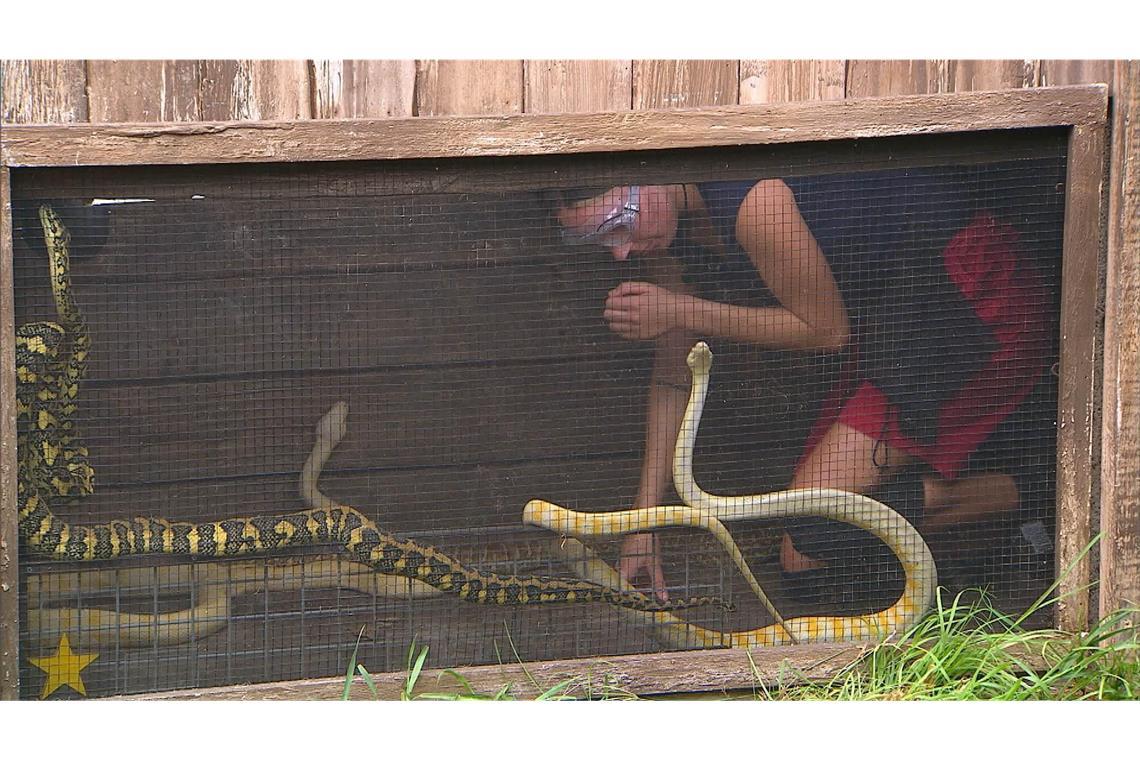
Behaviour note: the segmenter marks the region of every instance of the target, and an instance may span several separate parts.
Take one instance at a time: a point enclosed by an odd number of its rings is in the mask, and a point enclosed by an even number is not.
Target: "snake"
[[[565,557],[573,563],[576,574],[600,583],[633,588],[576,538],[589,538],[673,526],[705,527],[722,543],[754,591],[772,612],[771,604],[722,529],[721,521],[822,517],[854,525],[881,539],[899,559],[906,576],[903,592],[894,604],[871,615],[836,616],[832,615],[804,616],[785,620],[773,612],[776,623],[752,630],[729,632],[710,630],[684,620],[667,612],[624,611],[638,622],[651,626],[658,637],[677,647],[753,647],[794,643],[853,642],[885,637],[906,630],[923,617],[933,602],[938,573],[929,548],[917,530],[891,507],[864,495],[837,489],[807,488],[738,496],[713,495],[701,489],[693,475],[692,462],[700,420],[709,388],[713,354],[703,340],[692,347],[686,360],[692,378],[690,393],[675,447],[672,472],[674,485],[685,506],[665,506],[595,513],[574,511],[537,498],[526,503],[522,521],[568,536],[561,546]]]
[[[81,445],[74,419],[76,400],[91,345],[86,323],[74,299],[70,280],[69,233],[58,213],[47,204],[39,208],[58,322],[38,322],[20,326],[16,333],[18,435],[18,520],[20,536],[31,553],[54,560],[82,562],[142,555],[176,555],[196,557],[232,557],[268,553],[306,545],[329,545],[377,573],[412,578],[467,602],[479,604],[526,605],[601,602],[632,610],[659,612],[711,605],[733,609],[731,602],[708,596],[662,601],[650,594],[584,580],[539,576],[500,575],[467,566],[437,548],[388,533],[357,509],[344,505],[326,505],[274,515],[241,517],[203,522],[172,521],[159,517],[139,517],[90,525],[70,523],[53,512],[54,499],[93,493],[94,474],[86,447]],[[70,340],[70,351],[63,357],[63,344]]]
[[[182,589],[190,591],[192,604],[185,608],[161,613],[127,612],[117,609],[103,609],[90,602],[90,597],[130,589],[153,589],[158,582],[152,566],[47,573],[28,578],[27,617],[28,639],[40,648],[54,644],[62,632],[83,643],[85,649],[168,647],[198,641],[223,630],[230,624],[233,597],[252,592],[292,592],[322,588],[349,590],[379,598],[419,598],[439,595],[443,592],[419,580],[375,573],[369,566],[334,555],[317,555],[304,558],[284,558],[259,561],[234,561],[163,565],[161,584],[165,590]],[[317,424],[314,446],[301,471],[300,494],[307,505],[314,507],[335,503],[316,488],[321,471],[346,430],[347,405],[340,401]],[[73,606],[76,595],[89,598],[83,606]]]

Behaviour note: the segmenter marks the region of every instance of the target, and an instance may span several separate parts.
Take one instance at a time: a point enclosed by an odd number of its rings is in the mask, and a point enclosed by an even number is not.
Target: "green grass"
[[[1023,624],[1034,614],[1056,603],[1057,581],[1020,615],[1010,616],[995,608],[982,590],[963,591],[949,600],[939,588],[933,610],[907,632],[874,645],[862,656],[826,681],[813,681],[790,669],[779,674],[773,684],[755,669],[754,697],[763,700],[1140,700],[1140,627],[1140,608],[1125,608],[1107,616],[1088,632],[1068,635],[1054,630],[1027,630]],[[443,693],[424,691],[414,694],[427,659],[428,647],[410,647],[401,699],[468,700],[510,700],[513,684],[508,683],[495,693],[478,693],[461,673],[448,669],[440,674],[454,680],[460,689]],[[519,662],[538,700],[573,699],[637,699],[610,679],[577,678],[541,686],[521,660],[507,631],[515,661]],[[375,699],[378,693],[370,673],[357,661],[355,648],[345,678],[344,699],[348,699],[353,676],[359,673]]]
[[[1089,632],[1074,636],[1049,630],[1026,630],[1021,625],[1037,607],[1014,618],[994,609],[982,592],[962,592],[947,603],[940,589],[933,612],[900,637],[877,644],[855,662],[824,682],[807,682],[796,673],[783,674],[774,687],[765,686],[757,673],[756,696],[761,699],[856,700],[1051,700],[1140,699],[1140,640],[1132,623],[1140,609],[1122,610],[1103,619]]]
[[[425,700],[448,701],[505,701],[514,699],[511,692],[514,684],[506,683],[495,693],[479,693],[462,674],[452,668],[441,671],[439,678],[449,677],[459,686],[458,690],[443,692],[422,691],[416,695],[416,688],[419,683],[429,652],[429,646],[418,647],[414,640],[408,652],[405,678],[398,697],[402,701]],[[360,675],[374,699],[380,699],[373,675],[357,659],[360,637],[358,636],[345,677],[342,700],[350,700],[351,688],[355,675]],[[569,679],[548,686],[535,697],[533,701],[549,701],[580,698],[598,698],[590,693],[588,685],[579,695],[574,693],[579,685],[578,679]],[[521,665],[525,675],[535,690],[542,688],[520,658],[508,630],[507,637],[516,660]],[[613,698],[620,694],[618,690],[604,690],[604,698]]]

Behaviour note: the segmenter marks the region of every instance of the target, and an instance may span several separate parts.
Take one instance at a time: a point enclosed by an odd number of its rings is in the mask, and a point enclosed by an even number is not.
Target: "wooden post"
[[[1109,230],[1106,281],[1103,415],[1101,477],[1101,577],[1099,613],[1103,616],[1125,606],[1140,606],[1140,165],[1140,68],[1140,61],[1116,62],[1111,181],[1109,192]]]
[[[1085,553],[1092,538],[1093,465],[1098,432],[1095,399],[1099,392],[1097,364],[1100,335],[1096,308],[1102,246],[1101,205],[1104,187],[1104,151],[1105,129],[1103,124],[1075,125],[1070,132],[1062,281],[1060,381],[1058,416],[1057,487],[1057,572],[1060,578],[1057,627],[1070,631],[1086,630],[1089,620],[1089,586],[1091,579],[1091,552]]]

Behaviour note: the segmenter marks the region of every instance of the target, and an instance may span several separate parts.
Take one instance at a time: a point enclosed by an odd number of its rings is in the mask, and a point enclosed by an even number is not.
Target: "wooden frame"
[[[1112,128],[1112,165],[1119,170],[1112,175],[1108,204],[1111,230],[1107,246],[1105,311],[1102,456],[1100,491],[1102,541],[1100,559],[1100,615],[1106,615],[1125,606],[1140,607],[1140,421],[1140,257],[1136,256],[1140,239],[1140,179],[1135,163],[1140,155],[1140,60],[1117,63]]]
[[[1089,623],[1091,562],[1085,550],[1092,535],[1092,502],[1098,461],[1101,333],[1097,319],[1103,243],[1102,217],[1108,96],[1104,85],[690,110],[579,115],[401,119],[377,121],[236,122],[211,124],[31,126],[5,127],[0,142],[0,197],[3,201],[0,247],[0,337],[0,531],[0,697],[15,698],[18,693],[18,595],[15,439],[14,318],[9,168],[165,166],[492,156],[552,156],[590,152],[769,145],[923,134],[945,134],[1055,127],[1068,130],[1068,172],[1064,243],[1057,475],[1058,572],[1068,570],[1059,589],[1065,599],[1057,606],[1056,625],[1063,630],[1081,630]],[[727,690],[754,686],[756,675],[741,652],[688,652],[633,658],[644,667],[668,671],[675,663],[696,672],[722,660],[734,663],[720,680],[690,678],[693,690]],[[861,650],[860,645],[810,645],[784,653],[768,653],[756,662],[761,678],[776,672],[782,662],[810,663],[832,655],[844,661]],[[646,692],[681,687],[661,684],[636,687]],[[287,694],[298,699],[316,694],[300,687]],[[204,690],[194,693],[217,698],[225,691]]]

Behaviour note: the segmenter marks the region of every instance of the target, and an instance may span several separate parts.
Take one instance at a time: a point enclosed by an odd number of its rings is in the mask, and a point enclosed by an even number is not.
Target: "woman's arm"
[[[675,330],[663,334],[658,340],[648,397],[647,421],[644,450],[645,454],[638,493],[634,507],[659,506],[670,482],[674,450],[680,426],[689,397],[690,379],[685,361],[696,337],[683,331]]]
[[[691,380],[685,359],[697,337],[683,330],[669,330],[658,336],[649,389],[643,459],[638,491],[632,507],[639,508],[661,505],[670,484],[674,449],[688,399]],[[642,574],[648,579],[650,588],[663,602],[668,600],[657,537],[652,532],[628,535],[623,542],[619,567],[620,575],[632,584]],[[686,289],[675,261],[664,260],[656,264],[655,279],[674,292],[684,293]]]
[[[761,333],[771,333],[769,339],[775,348],[842,348],[850,339],[850,324],[842,297],[827,259],[799,211],[792,192],[781,180],[766,180],[757,184],[744,199],[737,217],[736,232],[738,241],[781,306],[770,310],[760,310],[771,324],[767,330],[761,325]],[[725,319],[724,314],[712,319]]]
[[[736,226],[737,240],[780,305],[773,307],[748,307],[716,303],[642,282],[623,283],[607,300],[606,316],[612,329],[627,338],[653,338],[669,330],[680,329],[699,335],[722,337],[774,349],[837,350],[845,346],[850,336],[850,326],[843,300],[828,262],[798,210],[792,192],[781,180],[766,180],[757,184],[746,196],[739,211]]]

